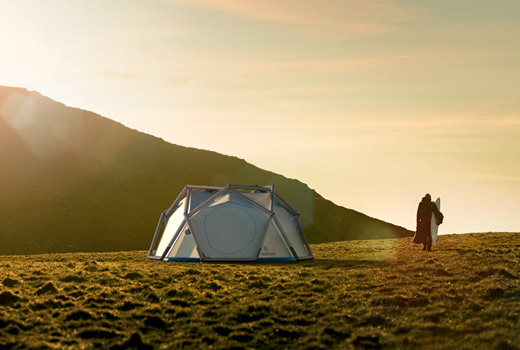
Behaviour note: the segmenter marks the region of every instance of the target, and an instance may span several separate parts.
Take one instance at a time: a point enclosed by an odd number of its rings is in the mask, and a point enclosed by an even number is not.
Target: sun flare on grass
[[[424,252],[408,238],[389,240],[351,241],[311,245],[317,259],[301,263],[223,264],[157,262],[146,259],[146,252],[48,254],[31,256],[0,257],[0,348],[40,348],[51,344],[61,349],[94,348],[188,348],[211,349],[247,348],[358,349],[369,348],[400,349],[473,349],[480,348],[513,349],[518,341],[519,311],[518,265],[520,257],[514,247],[520,244],[519,233],[445,235],[434,252]]]

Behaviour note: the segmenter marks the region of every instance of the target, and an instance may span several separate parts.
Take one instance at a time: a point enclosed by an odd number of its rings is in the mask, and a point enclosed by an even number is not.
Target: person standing
[[[432,202],[430,194],[426,194],[422,199],[418,206],[417,215],[417,221],[416,232],[413,241],[418,244],[423,244],[423,250],[431,251],[432,242],[431,231],[431,225],[432,213],[435,213],[438,222],[442,222],[443,218],[443,214],[439,210],[434,202]]]

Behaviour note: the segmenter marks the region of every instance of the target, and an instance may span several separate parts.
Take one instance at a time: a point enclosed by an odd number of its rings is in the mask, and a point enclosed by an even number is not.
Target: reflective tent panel
[[[274,204],[273,210],[284,231],[295,250],[298,257],[302,257],[309,256],[305,248],[304,243],[299,232],[294,216],[290,213],[280,201],[276,200]]]
[[[200,259],[193,237],[190,231],[187,227],[185,224],[179,236],[174,243],[170,251],[165,260],[178,261],[199,261]]]
[[[201,192],[191,192],[190,197],[190,201],[188,211],[188,213],[193,211],[195,209],[201,204],[216,194],[215,192],[210,192],[205,191]]]
[[[164,229],[156,251],[155,255],[162,256],[164,252],[174,235],[178,230],[184,219],[184,206],[186,202],[186,197],[180,201],[179,206],[167,220],[166,225]]]
[[[260,243],[267,224],[269,219],[268,215],[233,193],[225,193],[215,199],[208,205],[196,213],[189,219],[201,251],[204,252],[205,257],[211,259],[256,259]]]
[[[259,261],[278,260],[295,260],[295,257],[291,253],[288,247],[284,241],[280,232],[274,220],[272,220],[267,231],[265,239],[262,246],[262,249],[259,256]]]
[[[256,203],[268,210],[270,209],[271,195],[271,193],[259,192],[254,192],[252,193],[240,193],[243,195],[248,198],[252,200]]]

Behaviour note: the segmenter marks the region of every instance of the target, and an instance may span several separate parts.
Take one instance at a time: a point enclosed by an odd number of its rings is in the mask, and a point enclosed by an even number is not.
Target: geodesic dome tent
[[[313,259],[313,255],[299,221],[299,213],[275,192],[274,186],[245,186],[229,185],[225,187],[194,186],[188,185],[182,191],[169,209],[162,212],[148,255],[149,259],[175,261],[291,261]]]

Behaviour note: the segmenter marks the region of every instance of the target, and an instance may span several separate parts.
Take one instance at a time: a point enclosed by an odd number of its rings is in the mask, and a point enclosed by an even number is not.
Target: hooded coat
[[[431,238],[428,242],[428,238],[431,237],[431,225],[432,213],[435,213],[438,223],[441,223],[443,219],[443,214],[439,210],[435,204],[435,203],[431,201],[431,197],[428,195],[424,196],[419,204],[417,212],[417,226],[415,235],[413,241],[418,244],[422,243],[425,244],[429,243],[431,246]]]

